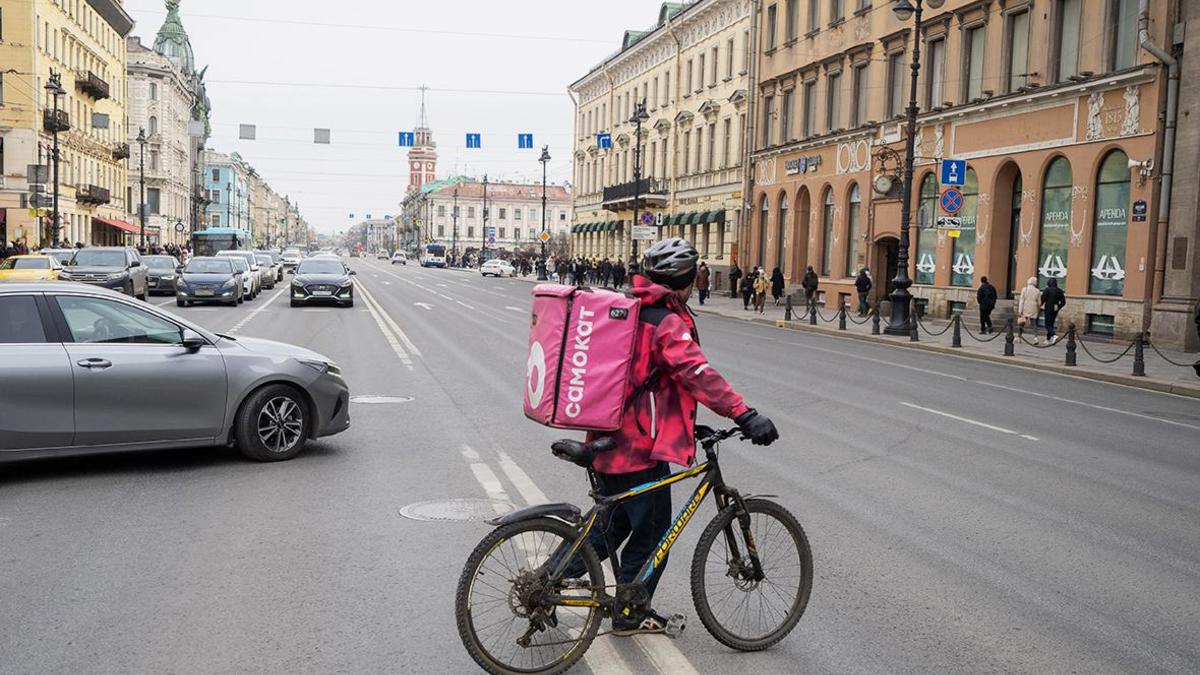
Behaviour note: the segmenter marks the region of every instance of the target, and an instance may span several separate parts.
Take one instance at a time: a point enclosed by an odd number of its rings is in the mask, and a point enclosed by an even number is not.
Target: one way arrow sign
[[[941,162],[941,184],[945,186],[960,186],[964,184],[966,168],[966,160],[946,159]]]

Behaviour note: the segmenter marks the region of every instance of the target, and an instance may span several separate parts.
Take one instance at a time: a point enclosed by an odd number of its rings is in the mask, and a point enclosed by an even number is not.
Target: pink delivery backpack
[[[538,423],[554,428],[604,432],[620,429],[626,405],[626,391],[631,369],[639,319],[640,301],[635,297],[607,290],[542,283],[534,288],[524,400],[524,415]]]

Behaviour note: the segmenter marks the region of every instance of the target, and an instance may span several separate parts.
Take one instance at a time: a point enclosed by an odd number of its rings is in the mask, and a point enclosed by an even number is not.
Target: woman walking
[[[764,270],[760,269],[755,276],[753,288],[754,292],[754,306],[758,313],[764,313],[765,299],[769,287],[767,278]]]
[[[753,272],[747,272],[741,279],[739,287],[743,301],[744,311],[748,311],[750,307],[750,303],[754,293],[754,286],[755,278]]]
[[[771,292],[774,300],[774,304],[778,306],[784,292],[785,284],[785,280],[780,268],[774,267],[771,277]]]
[[[1023,335],[1025,327],[1030,327],[1034,334],[1034,344],[1038,344],[1038,340],[1036,328],[1040,309],[1042,292],[1037,288],[1037,277],[1030,277],[1021,293],[1018,306],[1018,336]]]

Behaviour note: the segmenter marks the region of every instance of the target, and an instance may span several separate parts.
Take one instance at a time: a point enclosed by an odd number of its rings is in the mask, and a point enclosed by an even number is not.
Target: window
[[[716,134],[716,123],[714,122],[709,124],[708,128],[707,145],[707,161],[706,165],[709,171],[717,168],[715,161],[716,159],[715,152],[716,144],[715,140]]]
[[[830,73],[827,78],[827,105],[826,110],[827,132],[833,132],[841,127],[841,119],[840,115],[841,107],[840,99],[841,87],[841,74],[839,70],[838,72]]]
[[[522,220],[522,212],[520,208],[516,208],[513,212],[514,220],[518,220],[516,221]]]
[[[778,211],[778,216],[776,226],[776,233],[775,266],[782,270],[786,268],[786,252],[788,245],[787,228],[789,205],[787,194],[785,193],[780,196]]]
[[[1049,166],[1043,182],[1042,194],[1041,226],[1037,264],[1037,268],[1040,286],[1044,287],[1046,281],[1052,278],[1061,280],[1066,278],[1072,205],[1072,170],[1068,159],[1060,156],[1053,160]]]
[[[212,177],[212,181],[216,182],[220,182],[220,173],[219,169],[212,169],[211,173]]]
[[[475,208],[472,206],[468,206],[467,209],[467,217],[470,218],[474,218],[475,216]]]
[[[965,61],[963,69],[965,76],[963,101],[968,102],[982,98],[982,87],[984,67],[985,43],[985,25],[978,25],[966,29],[964,33],[965,44],[964,49],[964,55]]]
[[[785,33],[787,43],[796,39],[799,26],[799,0],[786,0]]]
[[[940,106],[945,99],[943,90],[945,71],[945,50],[946,44],[944,39],[930,40],[927,47],[928,59],[923,66],[926,70],[925,108],[928,109]]]
[[[499,210],[499,219],[504,221],[507,217],[507,209],[504,207],[500,207]]]
[[[848,234],[845,246],[845,277],[856,277],[858,264],[857,253],[861,227],[861,192],[858,184],[854,183],[851,187],[849,198],[849,205],[847,217]]]
[[[696,92],[699,93],[703,89],[706,70],[705,67],[705,54],[700,54],[698,58],[698,66],[697,79],[695,85]]]
[[[652,109],[657,108],[661,103],[659,99],[659,80],[657,76],[653,78],[651,92],[653,93],[648,105]]]
[[[854,93],[852,103],[852,122],[855,127],[861,126],[867,123],[869,112],[869,91],[868,68],[867,62],[855,67],[853,71],[853,83]]]
[[[735,38],[729,38],[727,43],[726,66],[726,79],[731,79],[733,76],[734,58],[735,48]]]
[[[158,88],[157,83],[153,82],[149,82],[149,94],[150,100],[154,101],[158,101]]]
[[[731,118],[726,118],[723,123],[723,142],[721,168],[726,168],[730,165],[732,142],[732,131],[731,133],[732,122]]]
[[[804,133],[803,135],[805,139],[816,135],[816,82],[811,80],[804,83],[803,99],[804,109]]]
[[[685,131],[682,136],[682,149],[681,153],[683,162],[682,171],[684,175],[690,173],[690,131]]]
[[[774,96],[765,96],[763,104],[763,116],[762,120],[763,130],[763,147],[768,147],[772,145],[774,141],[773,133],[774,109]]]
[[[1138,0],[1110,0],[1109,41],[1111,48],[1109,59],[1111,70],[1119,70],[1131,67],[1136,64],[1138,44],[1136,27],[1138,10]]]
[[[710,86],[714,86],[717,84],[718,76],[719,52],[719,46],[713,46],[711,52],[710,68],[711,72],[710,82]]]
[[[935,276],[937,236],[935,219],[938,207],[938,184],[933,174],[929,174],[922,180],[917,215],[917,224],[919,231],[916,240],[916,251],[913,257],[916,261],[916,272],[914,282],[918,284],[933,284]]]
[[[1012,92],[1025,85],[1027,76],[1029,24],[1029,15],[1027,11],[1008,15],[1006,30],[1006,42],[1007,60],[1005,66],[1005,80],[1006,92]]]
[[[744,74],[747,73],[750,56],[750,32],[748,29],[743,31],[743,44],[740,74]]]
[[[211,215],[210,222],[211,226],[218,227],[221,225],[220,214],[215,213]]]
[[[146,193],[146,202],[148,214],[152,214],[156,215],[160,214],[160,206],[161,194],[159,188],[147,188]]]
[[[472,226],[468,226],[467,229],[467,238],[473,238],[474,236],[475,228]]]
[[[150,154],[150,166],[151,170],[156,171],[159,169],[159,163],[160,153],[156,150],[152,150]]]
[[[903,114],[905,107],[904,85],[905,79],[904,52],[895,52],[888,55],[888,97],[887,118],[894,118]]]
[[[794,89],[784,90],[781,111],[780,137],[782,142],[786,143],[793,138],[792,129],[792,125],[794,101]]]
[[[1089,286],[1089,294],[1122,296],[1124,288],[1126,243],[1128,227],[1128,209],[1130,194],[1130,171],[1128,167],[1128,158],[1124,152],[1118,150],[1110,153],[1103,162],[1097,179],[1094,229],[1092,235],[1091,276]]]
[[[438,225],[437,230],[437,236],[440,238],[445,236],[445,226],[443,225]]]
[[[443,218],[446,214],[446,209],[445,205],[437,205],[437,215]]]
[[[506,228],[504,227],[499,227],[498,230],[498,238],[502,240],[506,238]],[[513,230],[516,231],[518,230]]]
[[[807,29],[809,33],[819,31],[819,0],[808,0],[809,6]]]
[[[767,8],[765,32],[766,42],[766,47],[767,51],[774,50],[777,46],[776,36],[777,20],[777,6],[774,3]]]
[[[17,296],[0,296],[0,344],[42,343],[46,341],[46,337],[34,296]]]
[[[158,133],[158,120],[156,116],[150,116],[148,123],[148,134],[152,136]]]
[[[760,210],[758,248],[758,253],[755,264],[763,264],[766,256],[766,243],[769,214],[769,201],[765,195],[761,198]]]
[[[830,9],[831,13],[830,20],[830,24],[832,25],[844,20],[845,10],[845,0],[830,0]]]
[[[56,301],[61,310],[72,338],[75,343],[146,344],[175,345],[180,343],[182,336],[179,326],[140,309],[106,299],[71,296],[58,296]]]
[[[961,190],[963,195],[963,205],[957,215],[962,219],[959,237],[951,239],[952,243],[951,285],[969,287],[973,285],[976,229],[978,210],[979,185],[976,173],[973,168],[968,167]]]
[[[834,197],[832,187],[827,187],[824,193],[822,217],[823,231],[823,252],[821,264],[821,275],[827,277],[831,275],[834,240]]]
[[[684,95],[687,96],[687,90],[691,87],[694,80],[693,62],[689,60],[686,65],[686,80],[684,86]]]
[[[1086,334],[1112,337],[1115,332],[1115,319],[1114,315],[1090,313],[1086,315],[1086,321],[1085,328]]]
[[[1079,36],[1082,4],[1083,0],[1056,0],[1054,7],[1054,29],[1057,39],[1051,45],[1052,49],[1056,50],[1053,75],[1055,81],[1063,81],[1078,73],[1078,66]]]
[[[664,95],[666,104],[672,103],[673,99],[671,87],[671,78],[670,71],[667,71],[664,75]]]

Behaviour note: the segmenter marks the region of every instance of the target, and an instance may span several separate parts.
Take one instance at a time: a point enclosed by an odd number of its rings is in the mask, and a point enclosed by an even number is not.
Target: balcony
[[[81,91],[91,96],[97,100],[105,99],[110,97],[110,84],[90,70],[77,71],[76,78],[76,87]]]
[[[92,204],[97,205],[111,203],[110,190],[98,186],[87,184],[80,184],[76,186],[76,201],[81,204]]]
[[[45,131],[53,133],[56,132],[64,132],[71,129],[68,111],[63,110],[55,111],[51,109],[47,109],[42,112],[44,112],[43,119]]]
[[[114,160],[122,160],[130,158],[130,147],[128,143],[122,143],[115,146],[112,152],[112,156]]]
[[[660,207],[666,205],[670,187],[669,181],[658,178],[645,178],[638,181],[632,181],[604,188],[603,193],[603,207],[607,210],[617,212],[632,209],[634,205],[634,199],[637,198],[640,206],[645,207]]]

